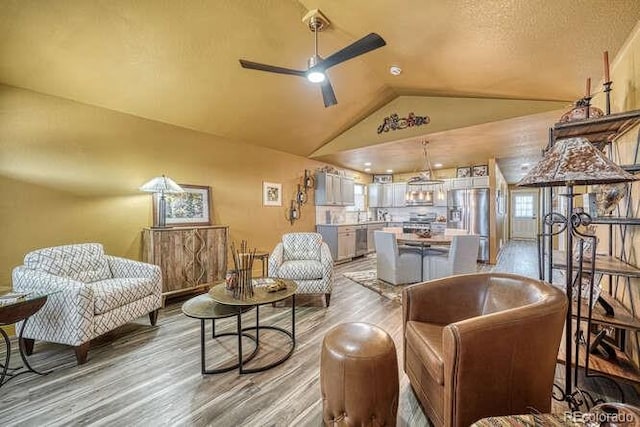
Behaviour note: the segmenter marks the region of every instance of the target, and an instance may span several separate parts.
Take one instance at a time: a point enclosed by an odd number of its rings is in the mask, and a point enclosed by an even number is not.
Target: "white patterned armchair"
[[[86,363],[90,340],[148,313],[152,326],[156,323],[158,310],[161,305],[161,272],[158,266],[112,256],[105,255],[101,243],[87,243],[45,248],[28,253],[24,259],[24,264],[13,269],[13,290],[19,292],[52,292],[44,306],[28,320],[23,334],[25,350],[31,355],[35,339],[74,346],[78,364]]]
[[[322,241],[322,236],[318,233],[290,233],[282,235],[282,242],[277,244],[269,259],[269,276],[273,277],[291,279],[298,284],[297,294],[324,294],[327,307],[329,306],[333,280],[333,262],[328,245]]]

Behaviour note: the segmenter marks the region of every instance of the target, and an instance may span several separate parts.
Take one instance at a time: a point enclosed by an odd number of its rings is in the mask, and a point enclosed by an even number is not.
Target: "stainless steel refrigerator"
[[[490,190],[486,188],[479,189],[457,189],[448,191],[447,200],[447,228],[466,229],[471,234],[475,234],[480,236],[480,244],[478,256],[478,261],[487,262],[489,259],[489,205]]]

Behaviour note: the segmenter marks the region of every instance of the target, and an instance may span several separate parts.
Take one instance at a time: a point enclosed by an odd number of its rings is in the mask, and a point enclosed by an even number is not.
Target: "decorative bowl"
[[[415,232],[415,236],[416,235],[421,238],[430,238],[432,235],[431,231],[427,230],[428,231],[419,231]]]

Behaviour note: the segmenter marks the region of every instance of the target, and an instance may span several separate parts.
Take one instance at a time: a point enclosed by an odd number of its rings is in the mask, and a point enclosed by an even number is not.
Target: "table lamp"
[[[154,178],[141,186],[140,189],[142,191],[159,194],[159,201],[156,221],[157,227],[166,227],[166,203],[165,194],[178,193],[183,193],[184,191],[176,182],[164,175]]]

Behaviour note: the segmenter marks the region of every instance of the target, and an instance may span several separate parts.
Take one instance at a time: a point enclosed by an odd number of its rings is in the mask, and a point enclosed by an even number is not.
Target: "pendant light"
[[[408,180],[407,185],[406,200],[413,203],[426,203],[430,204],[434,201],[432,199],[433,191],[433,185],[437,185],[439,186],[437,198],[441,200],[444,196],[444,191],[442,187],[444,181],[439,179],[435,179],[431,165],[427,149],[428,145],[428,141],[422,141],[424,162],[424,166],[422,170]]]

